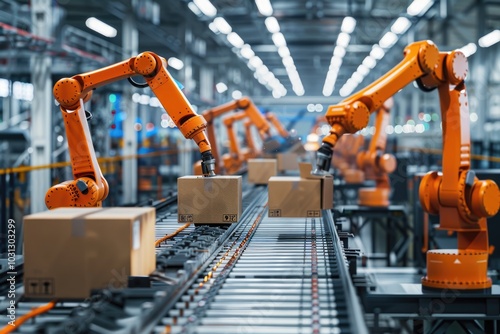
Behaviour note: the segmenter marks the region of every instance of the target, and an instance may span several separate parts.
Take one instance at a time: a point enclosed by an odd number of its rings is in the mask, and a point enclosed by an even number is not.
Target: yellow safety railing
[[[97,159],[100,164],[115,162],[132,159],[145,158],[153,157],[157,156],[170,155],[175,154],[180,152],[176,149],[171,149],[169,150],[165,150],[147,153],[141,154],[125,155],[121,156],[105,157],[101,157]],[[28,172],[37,170],[53,168],[60,168],[69,166],[72,164],[68,161],[60,162],[42,165],[30,166],[24,166],[9,168],[0,169],[0,175],[12,173]],[[189,150],[185,152],[192,152]]]

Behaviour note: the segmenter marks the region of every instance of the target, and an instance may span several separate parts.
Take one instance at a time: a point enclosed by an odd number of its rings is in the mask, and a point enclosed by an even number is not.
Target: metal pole
[[[52,92],[51,69],[52,61],[50,56],[46,52],[35,52],[31,58],[32,81],[34,88],[34,94],[32,104],[33,108],[31,114],[31,140],[33,151],[31,159],[32,166],[50,164],[51,160],[52,132],[51,128],[52,122]],[[32,30],[33,34],[46,38],[51,38],[52,34],[52,0],[33,0],[31,3]],[[49,169],[32,171],[30,185],[31,213],[35,213],[46,209],[44,200],[46,191],[50,188],[51,182]]]
[[[130,85],[126,85],[123,92],[123,101],[124,111],[127,115],[123,126],[124,140],[123,155],[133,155],[137,154],[137,134],[134,127],[138,113],[137,104],[132,101],[132,95],[136,90]],[[123,204],[132,204],[137,202],[138,181],[137,172],[137,158],[123,160],[122,165]],[[132,15],[128,15],[123,22],[123,39],[122,43],[124,52],[124,59],[138,54],[138,32],[135,21]]]

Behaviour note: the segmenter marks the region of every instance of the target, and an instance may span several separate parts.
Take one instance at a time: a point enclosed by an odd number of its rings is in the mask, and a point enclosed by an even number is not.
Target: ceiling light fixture
[[[189,2],[188,4],[188,8],[197,16],[200,16],[204,14],[200,11],[200,10],[193,2]]]
[[[432,0],[415,0],[408,6],[407,11],[407,13],[412,16],[420,16],[424,14],[432,5],[434,1]]]
[[[171,67],[177,70],[181,70],[184,66],[184,65],[183,61],[175,57],[170,57],[168,60],[167,64]]]
[[[362,64],[367,67],[367,68],[372,69],[376,66],[376,60],[372,56],[368,56],[363,60]]]
[[[215,34],[220,34],[220,32],[217,28],[214,22],[210,22],[208,26],[211,31]]]
[[[379,42],[379,46],[385,49],[387,49],[391,47],[397,42],[398,38],[398,36],[394,33],[390,31],[388,31],[381,39]]]
[[[469,43],[458,50],[462,51],[466,57],[470,57],[472,55],[477,51],[477,47],[475,43]]]
[[[399,17],[393,24],[391,27],[391,31],[396,34],[402,34],[406,32],[410,27],[412,23],[411,22],[408,18],[404,17]]]
[[[286,68],[294,65],[294,62],[292,57],[291,56],[287,56],[287,57],[282,58],[282,62],[283,64]]]
[[[347,33],[343,32],[338,35],[336,44],[341,47],[346,48],[348,45],[350,41],[350,35]]]
[[[90,29],[106,37],[111,38],[116,37],[117,33],[117,30],[113,27],[94,17],[91,17],[86,20],[86,26]]]
[[[371,53],[370,51],[370,56],[376,60],[379,60],[383,58],[385,54],[385,51],[378,45],[374,45],[372,48]]]
[[[479,46],[486,48],[491,46],[499,42],[500,40],[500,30],[496,29],[480,38],[478,41]]]
[[[207,16],[212,17],[216,16],[217,12],[217,10],[209,0],[193,0],[195,4],[203,14]]]
[[[287,46],[282,46],[278,48],[278,52],[281,57],[283,58],[289,56],[290,56],[290,52]]]
[[[349,16],[343,19],[341,27],[341,31],[346,33],[351,34],[354,30],[356,26],[356,21],[353,17],[349,17]]]
[[[228,90],[228,88],[226,84],[222,82],[220,82],[216,84],[216,89],[218,93],[223,93]]]
[[[249,59],[249,64],[255,69],[256,69],[263,65],[263,63],[260,57],[256,56],[253,56],[253,57]]]
[[[227,34],[231,33],[232,29],[232,28],[226,20],[222,17],[218,17],[214,19],[213,23],[214,23],[216,28],[222,33],[227,35]]]
[[[241,47],[240,52],[241,56],[247,59],[248,59],[252,58],[255,54],[253,50],[252,50],[250,46],[251,45],[245,44]]]
[[[362,64],[358,66],[357,71],[359,73],[364,76],[367,76],[370,71],[370,69],[366,66]]]
[[[232,45],[237,48],[241,48],[244,44],[244,42],[240,36],[236,33],[235,32],[231,32],[231,33],[227,35],[227,39],[231,45],[232,43]]]
[[[346,52],[345,48],[341,46],[336,46],[333,53],[334,57],[343,58],[345,56]]]
[[[280,27],[278,22],[276,18],[271,16],[267,18],[266,17],[265,24],[267,29],[271,34],[276,33],[280,31]]]
[[[272,39],[275,45],[275,46],[279,48],[279,47],[286,46],[286,41],[282,33],[278,32],[279,33],[275,33],[272,35]]]
[[[264,16],[271,16],[273,13],[273,9],[269,0],[255,0],[255,2],[259,12]]]

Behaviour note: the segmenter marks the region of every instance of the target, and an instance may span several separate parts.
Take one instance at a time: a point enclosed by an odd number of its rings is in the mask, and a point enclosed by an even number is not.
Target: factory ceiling
[[[69,58],[60,62],[64,66],[54,66],[54,72],[74,71],[77,63],[83,69],[96,67],[95,63],[110,63],[123,58],[123,23],[128,17],[136,23],[139,33],[139,51],[150,50],[168,57],[174,56],[180,59],[190,56],[193,64],[210,65],[216,69],[215,81],[235,80],[226,76],[235,67],[241,74],[240,82],[254,94],[286,96],[342,96],[376,78],[401,59],[404,46],[415,40],[430,39],[436,42],[441,50],[460,48],[472,42],[477,43],[479,37],[497,27],[500,17],[500,1],[449,0],[415,1],[429,5],[411,9],[412,1],[402,0],[271,0],[271,9],[259,8],[254,0],[212,0],[213,7],[205,14],[194,3],[203,6],[203,0],[192,2],[187,0],[147,1],[58,0],[53,1],[57,34],[62,43],[50,48],[67,47],[54,53]],[[5,1],[0,1],[1,21],[23,30],[30,31],[30,1]],[[4,28],[0,45],[1,57],[7,59],[18,47],[17,58],[30,55],[19,41],[23,38]],[[91,15],[118,29],[116,37],[108,38],[98,35],[86,27],[85,22]],[[228,41],[229,31],[238,35],[242,40]],[[216,24],[214,18],[223,18],[229,26]],[[245,44],[243,48],[236,45]]]

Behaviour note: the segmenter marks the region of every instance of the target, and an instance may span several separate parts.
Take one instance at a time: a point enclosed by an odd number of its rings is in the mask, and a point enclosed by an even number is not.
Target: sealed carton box
[[[311,175],[311,164],[305,163],[299,163],[300,173],[301,177],[289,176],[276,176],[270,178],[268,186],[268,195],[269,217],[322,217],[322,209],[331,209],[333,206],[333,177],[329,175],[325,176],[319,176]]]
[[[299,158],[298,154],[294,153],[278,153],[277,156],[278,169],[279,171],[283,171],[298,170],[299,168]]]
[[[178,188],[178,223],[220,224],[231,224],[239,221],[242,213],[242,176],[216,176],[212,177],[192,176],[184,176],[179,178],[177,182]]]
[[[248,159],[248,182],[255,184],[267,184],[270,177],[277,175],[278,168],[277,167],[277,159]]]
[[[61,208],[53,210],[34,214],[24,217],[24,276],[25,296],[32,298],[84,299],[88,297],[92,289],[127,287],[128,276],[148,276],[155,268],[155,208]]]

